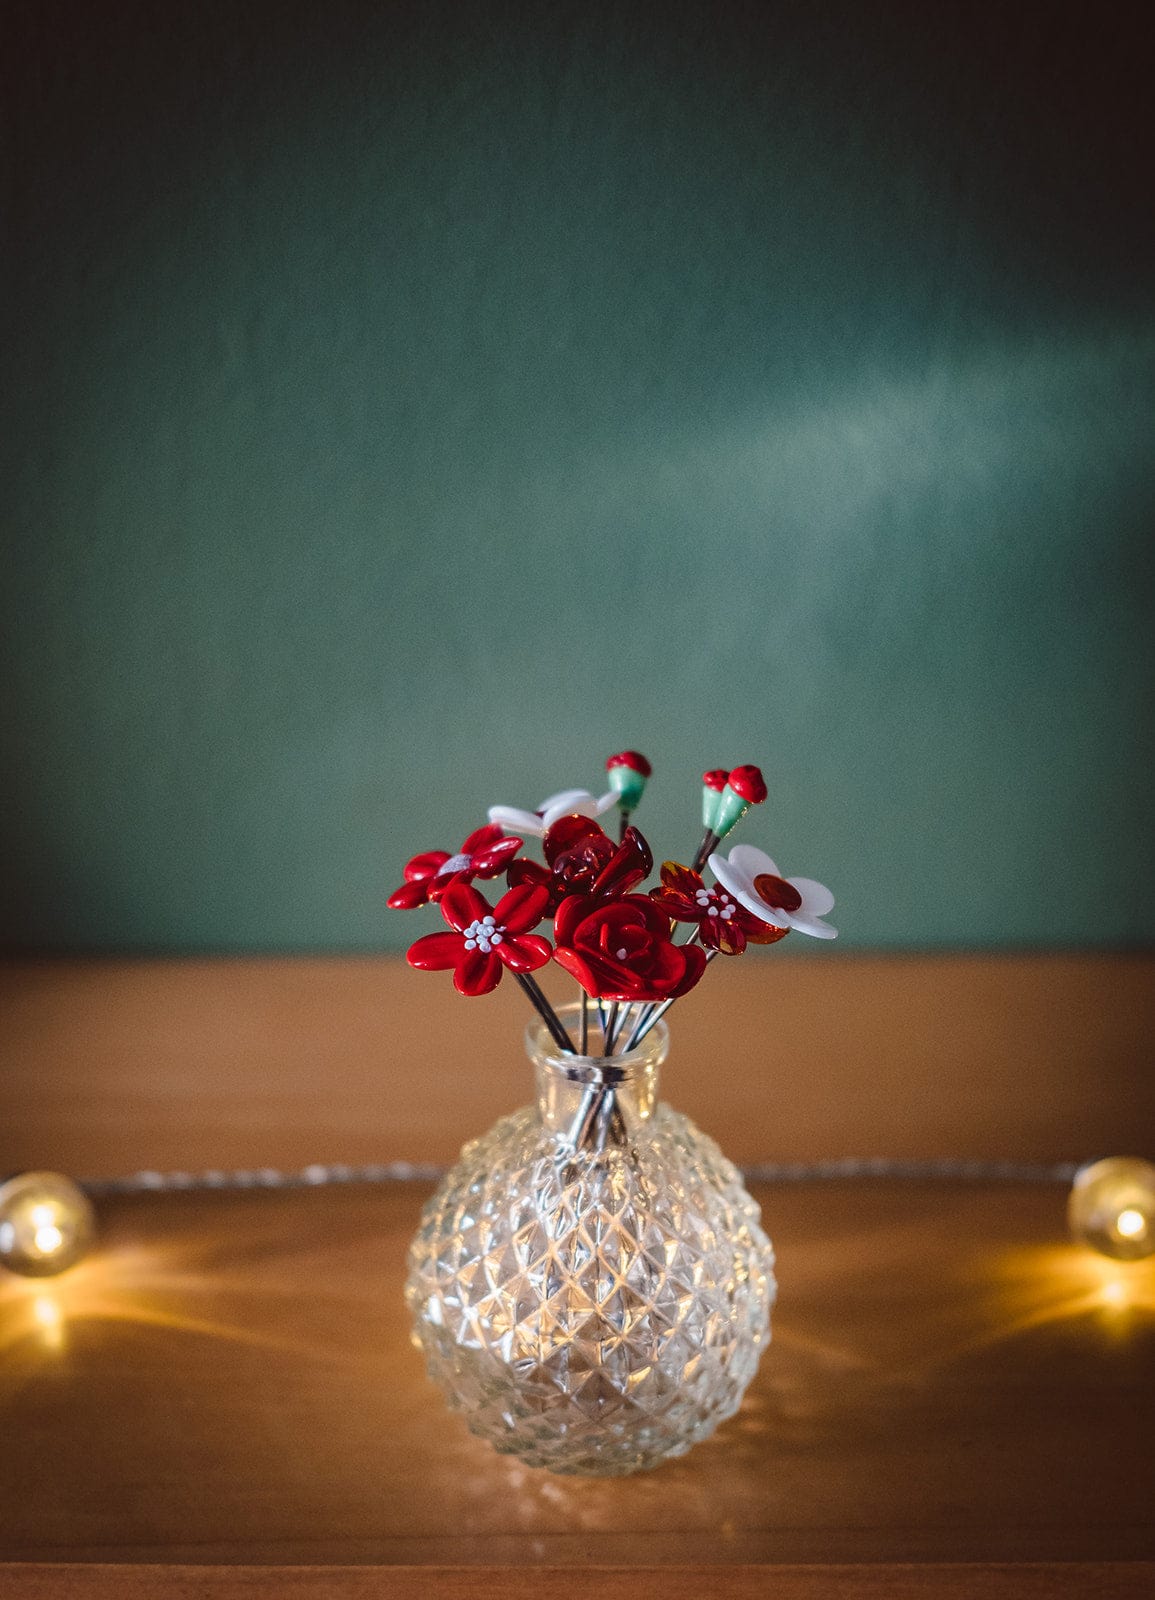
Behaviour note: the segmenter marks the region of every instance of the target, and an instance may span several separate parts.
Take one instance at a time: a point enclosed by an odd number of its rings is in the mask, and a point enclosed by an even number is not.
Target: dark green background
[[[555,787],[596,784],[607,752],[636,744],[658,769],[641,820],[661,855],[693,849],[702,766],[760,760],[773,794],[746,838],[836,890],[835,921],[858,946],[1121,945],[1152,934],[1148,799],[1155,335],[1147,8],[908,5],[90,4],[5,7],[4,633],[3,918],[18,948],[333,949],[399,946],[423,928],[383,907],[408,853],[457,843],[492,801],[531,805]]]

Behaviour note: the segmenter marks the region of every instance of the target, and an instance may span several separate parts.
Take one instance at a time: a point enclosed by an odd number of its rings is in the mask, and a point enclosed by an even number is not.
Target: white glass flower
[[[595,818],[617,805],[617,794],[612,790],[598,798],[583,789],[570,789],[546,798],[536,812],[500,805],[489,807],[488,820],[519,834],[542,838],[550,827],[562,817],[575,814]]]
[[[789,928],[821,939],[833,939],[838,931],[822,919],[834,907],[834,896],[823,884],[805,877],[784,878],[767,853],[749,845],[738,845],[731,850],[728,859],[720,854],[710,855],[709,866],[718,882],[754,916],[777,927]]]

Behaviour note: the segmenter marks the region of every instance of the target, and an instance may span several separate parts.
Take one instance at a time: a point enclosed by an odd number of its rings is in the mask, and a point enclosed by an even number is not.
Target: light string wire
[[[925,1182],[1070,1184],[1086,1162],[1037,1163],[987,1159],[935,1158],[845,1157],[802,1162],[760,1161],[738,1167],[745,1182],[799,1184],[875,1179]],[[437,1182],[449,1172],[449,1165],[398,1160],[368,1165],[311,1164],[301,1169],[285,1171],[269,1167],[251,1169],[159,1172],[147,1170],[123,1176],[78,1179],[78,1186],[91,1198],[175,1191],[229,1191],[303,1189],[352,1184],[397,1184]]]

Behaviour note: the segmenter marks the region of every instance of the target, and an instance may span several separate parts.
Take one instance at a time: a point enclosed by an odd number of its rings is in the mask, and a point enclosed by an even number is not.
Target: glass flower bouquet
[[[658,1072],[667,1049],[666,1011],[700,981],[710,961],[799,932],[830,939],[831,892],[811,878],[784,877],[763,850],[739,844],[723,857],[717,846],[768,791],[757,766],[703,774],[703,837],[689,866],[665,861],[658,886],[642,891],[654,863],[648,842],[630,820],[652,770],[643,756],[628,750],[607,761],[609,792],[563,791],[532,812],[498,805],[455,854],[441,851],[414,856],[388,904],[400,910],[435,904],[447,926],[414,942],[407,961],[420,970],[453,970],[455,987],[467,997],[489,993],[509,971],[534,1005],[526,1042],[536,1075],[537,1099],[470,1144],[426,1207],[410,1252],[407,1298],[430,1374],[476,1433],[524,1461],[562,1472],[620,1476],[683,1453],[737,1409],[768,1338],[774,1287],[772,1249],[738,1173],[709,1138],[657,1098]],[[578,982],[577,1001],[555,1009],[532,975],[553,960]],[[474,884],[502,876],[506,891],[491,905]],[[616,809],[620,820],[615,841],[596,819]],[[521,854],[529,837],[541,840],[544,863]]]

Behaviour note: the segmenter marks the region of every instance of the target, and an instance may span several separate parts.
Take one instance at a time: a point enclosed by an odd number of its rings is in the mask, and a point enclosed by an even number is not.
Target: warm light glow
[[[0,1186],[0,1266],[28,1277],[55,1275],[81,1259],[89,1247],[93,1229],[93,1210],[87,1197],[71,1180],[60,1174],[42,1171],[23,1173]]]
[[[1123,1238],[1130,1239],[1142,1238],[1146,1233],[1148,1224],[1146,1219],[1140,1211],[1134,1208],[1126,1208],[1119,1215],[1116,1222],[1116,1230]]]
[[[32,1313],[35,1320],[41,1327],[47,1330],[59,1328],[62,1319],[59,1306],[46,1295],[38,1295],[32,1304]]]
[[[1068,1219],[1073,1236],[1102,1254],[1123,1261],[1134,1261],[1155,1253],[1155,1165],[1138,1157],[1110,1157],[1083,1168],[1076,1175],[1068,1203]]]

